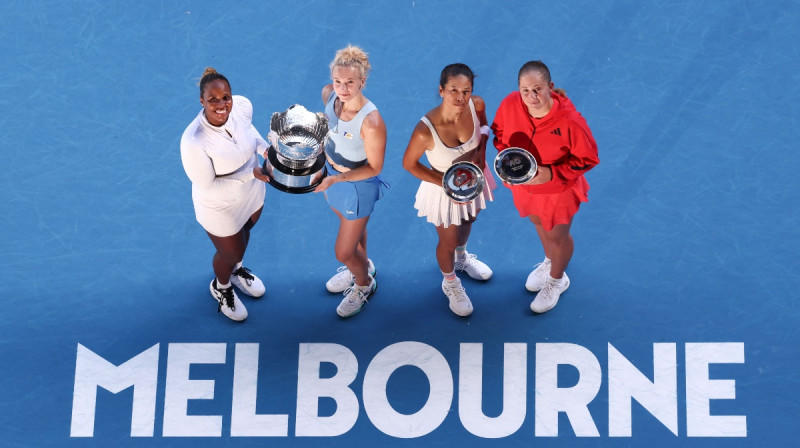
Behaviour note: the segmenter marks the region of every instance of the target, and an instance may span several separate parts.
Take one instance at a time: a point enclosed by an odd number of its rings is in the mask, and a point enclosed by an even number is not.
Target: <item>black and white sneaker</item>
[[[262,281],[257,277],[247,268],[242,266],[232,273],[230,282],[242,292],[252,297],[262,297],[265,293],[265,287]]]
[[[210,284],[210,292],[212,296],[218,303],[218,312],[221,312],[234,321],[242,321],[246,319],[248,314],[246,309],[235,292],[232,286],[227,288],[218,288],[216,277]]]

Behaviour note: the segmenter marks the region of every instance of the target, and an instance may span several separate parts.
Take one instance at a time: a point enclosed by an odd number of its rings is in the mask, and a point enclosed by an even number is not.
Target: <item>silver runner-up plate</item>
[[[279,190],[291,193],[306,193],[314,190],[321,182],[327,174],[324,150],[329,131],[327,116],[321,112],[315,113],[296,103],[283,112],[274,112],[271,118],[268,139],[270,145],[261,171],[270,177],[270,185]]]
[[[469,202],[477,197],[481,194],[485,184],[485,178],[482,170],[475,163],[465,161],[455,163],[448,168],[443,177],[442,186],[447,196],[456,203],[465,203]]]
[[[495,159],[494,166],[495,171],[499,178],[506,183],[513,185],[524,184],[536,176],[538,167],[536,160],[530,152],[518,147],[509,147],[499,152]]]

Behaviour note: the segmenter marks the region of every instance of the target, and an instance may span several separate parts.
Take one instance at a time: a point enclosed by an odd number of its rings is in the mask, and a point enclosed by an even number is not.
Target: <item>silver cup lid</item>
[[[494,166],[495,171],[500,179],[509,184],[516,185],[525,183],[532,179],[537,173],[537,162],[531,153],[519,147],[509,147],[499,152],[495,159]]]
[[[474,199],[480,195],[485,185],[485,178],[482,170],[475,164],[471,162],[463,161],[452,164],[444,174],[443,179],[442,186],[447,196],[452,200],[458,203],[465,203]]]
[[[289,107],[285,112],[274,112],[269,123],[271,131],[269,137],[270,143],[279,155],[287,159],[297,161],[309,161],[315,158],[324,151],[324,144],[328,135],[328,120],[326,115],[320,111],[316,113],[309,111],[302,105],[296,104]]]

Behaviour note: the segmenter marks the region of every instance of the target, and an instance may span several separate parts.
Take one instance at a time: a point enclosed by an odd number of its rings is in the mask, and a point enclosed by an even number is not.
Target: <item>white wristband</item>
[[[487,136],[489,135],[489,131],[490,129],[488,125],[482,125],[480,129],[480,133]]]

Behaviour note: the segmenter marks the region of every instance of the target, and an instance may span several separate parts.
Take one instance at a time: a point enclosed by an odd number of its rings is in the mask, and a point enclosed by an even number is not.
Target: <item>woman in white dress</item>
[[[197,220],[207,233],[216,250],[212,260],[215,276],[210,285],[211,296],[218,302],[218,309],[232,320],[241,321],[247,317],[247,311],[234,290],[233,285],[248,296],[259,297],[265,293],[264,283],[241,264],[249,242],[250,231],[261,215],[265,194],[265,176],[260,173],[258,154],[263,154],[268,145],[252,124],[253,106],[246,97],[232,95],[229,80],[212,68],[206,68],[200,82],[200,101],[203,108],[182,135],[180,148],[183,167],[192,184],[192,197]]]
[[[472,279],[487,280],[492,276],[492,270],[474,255],[467,252],[466,248],[472,225],[481,209],[486,208],[487,202],[493,200],[492,190],[497,187],[485,161],[485,151],[489,132],[483,99],[472,95],[474,74],[466,64],[455,63],[444,68],[440,77],[439,93],[442,99],[441,104],[427,113],[415,127],[404,155],[403,162],[404,168],[422,181],[416,195],[415,207],[419,216],[436,226],[438,237],[436,256],[439,267],[443,275],[442,290],[449,299],[451,311],[460,316],[469,316],[472,312],[472,305],[455,271],[465,271]],[[467,203],[456,203],[447,196],[442,187],[443,174],[454,162],[471,161],[483,169],[486,183],[480,195]],[[424,153],[430,166],[423,164],[420,160]]]

